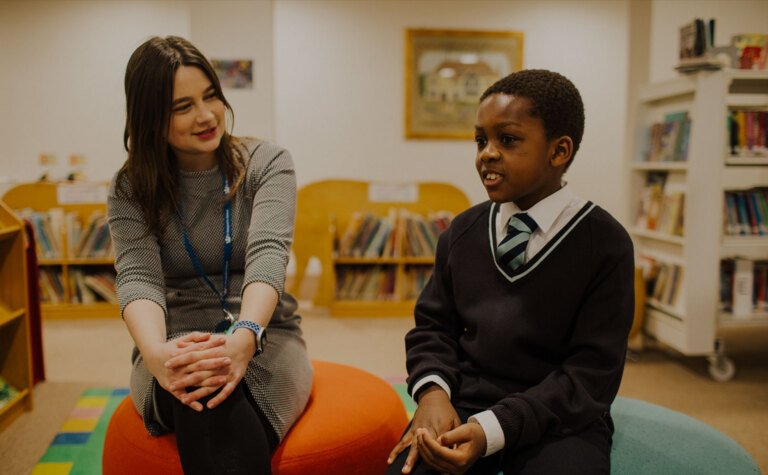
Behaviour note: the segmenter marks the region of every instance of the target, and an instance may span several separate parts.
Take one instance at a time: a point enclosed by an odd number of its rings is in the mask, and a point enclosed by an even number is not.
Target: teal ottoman
[[[616,426],[611,459],[612,475],[644,475],[663,474],[686,475],[756,475],[760,473],[756,462],[741,446],[732,439],[704,423],[681,413],[638,400],[620,397],[614,402],[611,412]]]

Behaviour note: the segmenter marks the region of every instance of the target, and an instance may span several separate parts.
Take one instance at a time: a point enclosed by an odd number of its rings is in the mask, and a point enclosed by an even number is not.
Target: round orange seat
[[[313,389],[306,409],[273,456],[272,467],[274,475],[315,475],[384,473],[387,456],[399,439],[407,424],[405,409],[396,391],[386,382],[363,370],[335,363],[312,361],[315,371]],[[126,397],[114,412],[107,429],[103,452],[102,465],[104,475],[131,474],[183,474],[173,433],[154,438],[148,434],[130,399]]]

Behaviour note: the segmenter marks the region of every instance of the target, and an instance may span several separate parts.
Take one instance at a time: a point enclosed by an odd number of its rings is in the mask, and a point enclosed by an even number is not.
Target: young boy
[[[419,405],[409,428],[391,453],[389,473],[419,473],[526,474],[609,474],[612,425],[610,410],[622,377],[627,339],[633,316],[633,246],[622,226],[603,209],[574,195],[562,178],[578,150],[584,127],[583,105],[577,88],[561,74],[543,70],[524,70],[500,79],[481,96],[476,128],[476,166],[490,199],[460,214],[439,240],[433,276],[419,297],[415,311],[415,327],[406,335],[408,390]]]

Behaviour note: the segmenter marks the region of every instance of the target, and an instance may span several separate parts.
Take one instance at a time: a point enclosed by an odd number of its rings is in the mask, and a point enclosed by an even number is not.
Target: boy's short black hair
[[[583,103],[579,92],[572,82],[559,73],[540,69],[530,69],[513,73],[497,81],[486,90],[480,98],[480,102],[492,94],[505,94],[528,98],[532,103],[531,115],[542,119],[548,140],[567,135],[573,140],[573,159],[578,149],[583,136],[585,117]]]

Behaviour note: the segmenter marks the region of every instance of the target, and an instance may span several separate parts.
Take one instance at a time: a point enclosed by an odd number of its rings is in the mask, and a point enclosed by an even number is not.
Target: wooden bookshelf
[[[37,212],[45,212],[53,208],[60,208],[66,212],[75,212],[85,224],[95,212],[106,214],[106,184],[102,183],[66,184],[46,182],[20,184],[8,190],[3,197],[7,205],[14,210],[31,209]],[[98,271],[114,273],[114,259],[110,257],[88,258],[69,256],[66,233],[64,229],[53,230],[60,233],[62,245],[62,255],[50,258],[39,258],[38,265],[41,270],[55,270],[61,272],[61,279],[64,290],[63,303],[45,303],[41,305],[43,319],[115,318],[119,316],[119,309],[117,305],[101,301],[91,304],[70,303],[76,291],[71,284],[70,274],[78,268],[87,273]],[[83,190],[77,190],[78,185]]]
[[[24,411],[32,410],[32,383],[31,352],[29,336],[29,306],[28,299],[24,228],[22,223],[5,203],[0,200],[0,376],[19,393],[0,408],[0,432]]]
[[[374,258],[368,257],[340,257],[335,255],[336,245],[354,213],[362,212],[384,217],[393,209],[402,209],[424,216],[431,212],[446,211],[457,214],[470,206],[469,201],[462,191],[451,185],[443,183],[422,183],[387,186],[362,181],[344,180],[326,180],[307,185],[301,188],[298,193],[296,229],[293,247],[297,265],[294,288],[300,287],[308,261],[313,256],[319,259],[323,270],[313,304],[319,306],[328,307],[332,316],[412,316],[415,299],[406,297],[404,286],[406,274],[411,267],[431,267],[434,263],[434,257],[403,256]],[[343,266],[371,269],[377,266],[387,266],[395,271],[395,290],[391,298],[368,300],[341,300],[337,294],[337,274]]]

